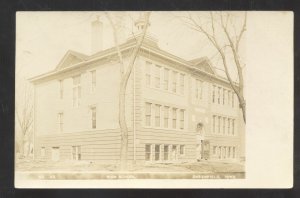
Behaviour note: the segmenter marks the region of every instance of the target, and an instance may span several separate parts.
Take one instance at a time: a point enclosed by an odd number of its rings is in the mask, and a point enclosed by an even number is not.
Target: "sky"
[[[74,50],[89,55],[91,50],[91,23],[98,15],[103,23],[103,48],[106,49],[114,46],[112,34],[112,28],[103,12],[18,12],[16,24],[16,76],[17,84],[31,77],[53,70],[57,65],[68,50]],[[151,12],[150,21],[151,25],[147,31],[154,35],[158,40],[158,44],[160,48],[184,59],[189,60],[200,57],[205,56],[211,59],[214,67],[222,69],[220,58],[215,50],[204,35],[191,29],[184,24],[180,17],[183,13],[181,12]],[[133,23],[138,18],[140,13],[136,12],[109,12],[115,23],[117,14],[124,19],[123,26],[123,37],[128,38],[135,30]],[[196,14],[199,18],[203,18],[207,17],[207,12],[197,12]]]

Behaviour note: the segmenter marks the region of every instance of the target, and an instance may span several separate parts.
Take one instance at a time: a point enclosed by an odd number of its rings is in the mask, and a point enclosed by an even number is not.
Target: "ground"
[[[225,172],[230,173],[244,172],[244,163],[240,162],[231,163],[227,162],[207,161],[202,161],[198,162],[188,163],[170,164],[154,164],[138,165],[134,165],[129,166],[129,172],[173,172],[210,173],[220,173]],[[113,172],[118,170],[118,165],[107,165],[95,162],[81,161],[58,162],[54,162],[36,161],[25,159],[18,159],[16,163],[16,170],[19,171],[77,171],[81,172],[94,171],[104,171]]]

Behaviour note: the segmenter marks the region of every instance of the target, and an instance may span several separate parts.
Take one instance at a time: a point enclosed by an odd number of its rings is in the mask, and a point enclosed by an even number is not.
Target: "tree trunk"
[[[120,163],[120,169],[123,170],[127,170],[127,160],[128,142],[128,131],[126,123],[125,107],[126,93],[126,84],[128,83],[124,83],[123,77],[120,83],[120,85],[119,98],[120,96],[119,103],[119,123],[121,131],[121,138]]]
[[[125,105],[126,99],[126,89],[128,81],[132,71],[140,48],[143,42],[147,29],[149,22],[150,12],[146,12],[145,15],[146,22],[145,27],[140,38],[139,39],[133,51],[128,64],[128,66],[126,69],[124,66],[122,55],[118,46],[119,46],[118,41],[116,37],[116,34],[114,34],[116,45],[118,47],[116,47],[120,61],[121,67],[120,83],[119,98],[119,122],[121,133],[121,138],[120,159],[120,169],[124,171],[125,170],[127,170],[128,140],[128,128],[127,128],[125,111],[126,103]],[[114,31],[115,33],[115,29],[113,24],[107,13],[108,17],[112,26],[113,26]]]

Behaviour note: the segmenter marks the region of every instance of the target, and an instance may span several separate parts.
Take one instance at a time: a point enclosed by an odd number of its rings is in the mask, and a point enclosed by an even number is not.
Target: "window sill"
[[[151,89],[159,91],[165,93],[174,95],[184,97],[185,95],[186,94],[182,94],[175,92],[168,90],[170,89],[167,90],[160,88],[153,87],[146,85],[145,86],[145,87]]]
[[[143,128],[148,129],[163,130],[169,130],[181,132],[188,132],[188,131],[184,129],[180,129],[168,128],[157,127],[147,126],[143,126]]]

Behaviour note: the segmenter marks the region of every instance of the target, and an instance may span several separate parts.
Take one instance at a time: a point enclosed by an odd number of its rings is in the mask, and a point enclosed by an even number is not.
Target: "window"
[[[80,104],[81,92],[80,79],[80,75],[73,77],[73,107],[78,107]]]
[[[228,90],[228,105],[232,104],[231,103],[231,91]]]
[[[232,119],[232,135],[234,135],[235,131],[235,121],[236,120]]]
[[[159,161],[160,159],[160,145],[155,145],[155,161]]]
[[[215,101],[215,92],[216,86],[214,84],[213,86],[212,99],[213,104]]]
[[[227,133],[230,134],[230,130],[231,120],[232,119],[228,118],[228,128]]]
[[[176,127],[177,117],[177,109],[175,108],[172,109],[172,114],[173,118],[172,123],[173,128],[176,129],[177,125]]]
[[[169,145],[164,145],[164,160],[169,160]]]
[[[180,110],[180,129],[184,129],[184,110]]]
[[[165,67],[164,72],[164,89],[167,90],[168,90],[169,84],[169,69],[166,69]]]
[[[236,148],[235,147],[231,148],[233,149],[232,152],[232,157],[235,158],[236,152]]]
[[[225,89],[223,89],[223,99],[222,97],[223,101],[223,105],[225,105]]]
[[[216,127],[215,125],[216,123],[216,117],[217,116],[213,115],[212,125],[213,131],[214,134],[216,132],[216,128],[215,130]]]
[[[234,92],[232,92],[232,107],[234,107]]]
[[[94,93],[96,89],[96,70],[92,71],[91,72],[91,92]]]
[[[202,99],[202,86],[203,82],[199,80],[196,80],[195,91],[195,95],[196,99]]]
[[[59,113],[58,114],[58,124],[59,132],[63,132],[63,123],[64,125],[63,118],[63,113],[61,112]]]
[[[151,126],[151,103],[146,103],[145,114],[145,125],[147,126]]]
[[[223,134],[226,134],[226,129],[227,131],[226,127],[227,123],[227,118],[226,117],[222,118],[224,119],[223,122],[224,122],[223,129]]]
[[[151,161],[151,145],[150,144],[146,144],[145,147],[145,160],[147,161]]]
[[[220,93],[221,89],[222,88],[218,87],[218,104],[220,104]]]
[[[172,147],[171,154],[171,160],[177,160],[177,153],[178,155],[177,150],[177,146],[176,145],[172,145],[171,149]]]
[[[185,153],[185,146],[184,145],[180,145],[180,155],[184,155]]]
[[[223,93],[224,101],[223,103],[224,105],[227,104],[227,90],[225,88],[223,91],[224,95]]]
[[[41,157],[45,157],[45,147],[41,147]]]
[[[79,146],[72,146],[72,159],[75,160],[81,160],[81,147]]]
[[[223,117],[223,134],[225,134],[226,124],[226,119],[227,118]]]
[[[155,66],[155,86],[156,88],[160,88],[160,71],[161,67],[159,66]]]
[[[221,117],[219,117],[220,121],[220,128],[219,133],[221,133],[223,129],[223,118]]]
[[[223,157],[225,160],[226,156],[226,147],[224,145],[223,150]]]
[[[164,108],[164,127],[167,128],[168,128],[169,116],[169,108],[170,107],[166,106]]]
[[[180,74],[180,94],[184,94],[184,74]]]
[[[146,77],[146,86],[150,87],[151,83],[151,63],[150,62],[146,62],[146,66],[145,71],[146,75],[145,73]]]
[[[231,147],[228,147],[227,157],[230,158],[231,156]]]
[[[60,99],[63,99],[64,88],[63,85],[63,80],[61,80],[59,81],[60,85]]]
[[[220,127],[221,123],[221,118],[222,117],[218,116],[218,133],[220,133],[220,131],[221,125]]]
[[[91,115],[91,121],[92,129],[96,129],[96,120],[97,122],[96,117],[96,107],[92,107],[91,109],[91,113],[92,117]]]
[[[172,90],[175,94],[177,90],[177,88],[176,90],[177,86],[177,72],[173,71],[172,74],[173,74],[172,77]]]
[[[156,127],[160,127],[160,105],[157,105],[156,103],[155,108],[155,125]]]

